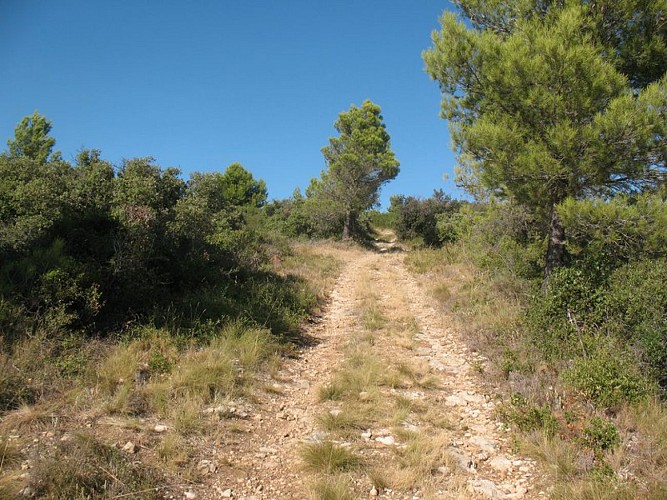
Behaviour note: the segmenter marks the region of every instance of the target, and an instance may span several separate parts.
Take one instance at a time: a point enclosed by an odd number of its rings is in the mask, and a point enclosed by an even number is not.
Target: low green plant
[[[564,373],[563,377],[566,383],[589,399],[598,407],[618,407],[624,402],[635,403],[646,399],[653,391],[652,385],[641,373],[638,366],[632,356],[615,343],[606,343],[600,338],[595,350],[586,357],[577,358],[571,368]]]
[[[616,426],[611,422],[596,416],[590,420],[583,430],[583,442],[597,454],[595,455],[600,455],[606,451],[612,449],[620,443],[620,437]]]
[[[554,417],[550,409],[546,406],[538,406],[532,403],[524,396],[518,393],[515,393],[510,396],[509,402],[501,406],[498,411],[500,416],[507,422],[515,426],[523,432],[529,432],[535,430],[541,430],[548,436],[554,436],[559,428],[558,420]]]

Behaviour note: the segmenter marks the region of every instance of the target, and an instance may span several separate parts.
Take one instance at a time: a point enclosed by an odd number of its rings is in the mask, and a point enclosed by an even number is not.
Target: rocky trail
[[[483,365],[486,359],[468,349],[447,314],[438,309],[429,293],[429,286],[406,270],[401,252],[390,252],[386,246],[377,252],[350,249],[345,251],[345,263],[324,315],[308,327],[305,333],[311,344],[259,383],[252,397],[210,409],[221,414],[222,431],[217,441],[207,446],[209,458],[198,463],[204,482],[183,491],[186,498],[224,498],[267,499],[290,498],[539,498],[546,495],[536,484],[535,462],[512,454],[509,436],[494,415],[494,401],[485,392],[474,367]],[[351,452],[357,460],[351,467],[324,465],[319,469],[305,458],[304,449],[317,450],[325,445]]]

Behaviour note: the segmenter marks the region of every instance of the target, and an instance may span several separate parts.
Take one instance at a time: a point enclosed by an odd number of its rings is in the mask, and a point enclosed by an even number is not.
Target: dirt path
[[[192,498],[340,498],[340,489],[349,491],[349,498],[535,498],[542,495],[531,487],[535,464],[511,453],[508,438],[494,418],[494,403],[481,393],[472,365],[484,361],[467,349],[463,340],[448,325],[448,318],[435,308],[424,286],[404,268],[402,253],[349,250],[345,256],[347,261],[333,291],[327,313],[305,331],[314,344],[285,362],[278,371],[259,383],[252,401],[231,402],[224,408],[223,431],[210,451],[211,472],[203,485],[185,492]],[[363,465],[326,471],[304,462],[303,449],[311,444],[315,449],[324,443],[352,452]]]

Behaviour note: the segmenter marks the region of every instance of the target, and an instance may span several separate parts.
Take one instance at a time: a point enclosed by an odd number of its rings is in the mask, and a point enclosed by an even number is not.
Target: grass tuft
[[[311,488],[314,498],[318,500],[353,500],[356,498],[350,492],[350,486],[349,482],[345,477],[337,476],[332,478],[330,477],[326,478],[315,483]]]
[[[358,469],[361,465],[361,460],[351,451],[346,448],[337,445],[327,440],[327,442],[306,444],[301,451],[301,456],[306,470],[319,473],[333,473]]]
[[[76,436],[70,441],[60,444],[50,455],[40,457],[36,460],[30,476],[30,485],[38,498],[47,498],[56,500],[94,498],[115,498],[134,495],[143,499],[156,499],[161,497],[158,493],[160,482],[153,472],[137,465],[120,451],[101,443],[91,436],[81,434]]]

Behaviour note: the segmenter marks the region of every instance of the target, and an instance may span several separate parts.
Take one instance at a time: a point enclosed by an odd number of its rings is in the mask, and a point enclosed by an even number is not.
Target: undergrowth
[[[553,498],[662,498],[667,488],[667,447],[663,431],[653,422],[665,422],[667,410],[656,397],[659,380],[654,371],[665,359],[659,343],[655,341],[662,320],[653,305],[664,303],[661,281],[652,278],[663,270],[637,263],[623,267],[600,285],[590,280],[590,275],[567,269],[554,275],[546,289],[509,268],[487,265],[474,254],[474,250],[461,243],[440,249],[421,249],[407,256],[406,263],[413,272],[428,275],[433,295],[446,312],[455,316],[470,345],[488,360],[476,368],[490,383],[500,387],[503,393],[497,414],[517,433],[517,450],[537,458],[554,481]]]

